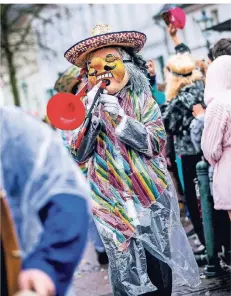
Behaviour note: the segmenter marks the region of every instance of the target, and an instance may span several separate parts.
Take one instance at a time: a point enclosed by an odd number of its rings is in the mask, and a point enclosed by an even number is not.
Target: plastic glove
[[[96,94],[101,84],[101,82],[100,82],[94,86],[87,94],[87,103],[86,105],[88,111],[91,106],[94,100]]]
[[[113,115],[113,118],[117,118],[118,114],[119,115],[123,117],[125,114],[124,110],[121,107],[118,101],[118,98],[114,96],[110,95],[109,96],[106,92],[108,91],[104,91],[105,93],[101,95],[99,102],[99,103],[103,104],[104,108],[103,109],[104,111],[109,113],[109,114]]]

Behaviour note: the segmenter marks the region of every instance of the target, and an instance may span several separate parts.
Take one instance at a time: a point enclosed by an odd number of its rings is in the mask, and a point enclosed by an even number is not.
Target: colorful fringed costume
[[[106,70],[110,70],[106,75],[110,80],[113,89],[107,88],[109,94],[103,94],[99,104],[94,113],[91,124],[88,128],[80,146],[76,146],[79,133],[76,132],[71,141],[71,151],[78,163],[88,166],[87,177],[91,185],[94,217],[109,258],[110,275],[114,296],[137,296],[152,292],[147,295],[171,295],[172,285],[188,285],[195,288],[200,282],[197,265],[180,220],[177,196],[166,166],[166,162],[162,154],[166,136],[159,108],[152,96],[147,79],[138,66],[134,64],[137,57],[125,51],[121,48],[112,48],[112,43],[123,47],[124,37],[119,40],[120,33],[109,33],[109,47],[93,52],[93,56],[87,56],[85,61],[89,68],[88,80],[93,81],[92,77],[100,76]],[[93,38],[93,42],[82,41],[66,52],[67,59],[77,65],[83,61],[81,54],[89,43],[95,51]],[[130,32],[126,46],[134,41],[131,36],[139,39],[139,32]],[[118,69],[123,69],[121,62],[123,60],[127,74],[120,80]],[[90,91],[85,101],[86,110],[90,108]],[[117,86],[118,81],[124,84],[117,92],[113,91]],[[79,52],[74,49],[83,48]],[[125,83],[126,75],[129,77]]]
[[[122,243],[128,238],[134,235],[134,228],[124,210],[125,202],[128,197],[133,198],[137,209],[140,207],[149,207],[163,192],[167,186],[167,182],[163,156],[151,158],[142,153],[128,147],[115,135],[115,131],[120,119],[114,120],[101,110],[99,115],[102,120],[102,128],[96,140],[96,146],[94,156],[89,163],[88,175],[90,180],[95,207],[92,209],[96,219],[108,227],[116,228],[116,233],[118,241]],[[143,96],[143,102],[141,103],[140,98],[133,92],[127,91],[124,98],[121,98],[121,105],[124,109],[127,115],[139,122],[141,121],[147,128],[154,141],[155,145],[150,153],[154,155],[158,155],[164,146],[165,140],[165,133],[158,106],[152,97]],[[74,137],[71,144],[72,151],[75,151],[76,138]],[[100,213],[102,208],[104,208],[104,223]],[[113,226],[116,220],[116,227]]]

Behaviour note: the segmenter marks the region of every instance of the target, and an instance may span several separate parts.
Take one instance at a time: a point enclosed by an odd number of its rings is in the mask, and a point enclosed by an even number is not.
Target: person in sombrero
[[[89,82],[93,87],[88,93],[85,99],[86,110],[89,110],[102,79],[108,79],[110,83],[100,98],[99,103],[92,118],[92,124],[88,129],[78,149],[76,145],[78,137],[78,132],[73,137],[71,143],[71,150],[78,162],[83,163],[88,162],[88,177],[92,191],[93,215],[105,246],[109,259],[110,277],[114,296],[153,295],[171,295],[173,285],[188,285],[195,288],[200,282],[198,268],[183,228],[181,224],[176,193],[167,169],[166,162],[162,154],[165,143],[166,136],[159,108],[152,96],[146,73],[145,61],[137,54],[143,47],[146,41],[146,35],[137,31],[110,32],[110,28],[106,25],[97,25],[93,31],[93,36],[74,45],[66,51],[65,56],[69,62],[79,67],[86,67]]]

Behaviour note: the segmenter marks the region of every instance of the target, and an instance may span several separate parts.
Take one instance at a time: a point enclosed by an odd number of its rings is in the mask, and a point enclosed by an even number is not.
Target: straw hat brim
[[[143,47],[146,41],[146,35],[143,33],[135,31],[124,31],[120,32],[116,32],[103,34],[94,36],[86,39],[77,43],[70,48],[65,52],[64,57],[71,63],[79,67],[84,67],[87,55],[91,52],[104,47],[117,46],[133,48],[134,52],[139,52]]]

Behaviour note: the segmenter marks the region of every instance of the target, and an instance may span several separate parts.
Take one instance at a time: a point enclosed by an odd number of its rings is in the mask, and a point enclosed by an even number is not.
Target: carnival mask
[[[122,59],[118,51],[114,48],[103,48],[105,49],[100,49],[90,54],[89,58],[87,62],[88,76],[88,80],[93,86],[97,84],[100,80],[105,79],[110,80],[110,84],[106,88],[109,94],[114,94],[121,90],[127,84],[129,79],[129,75],[125,67]]]

